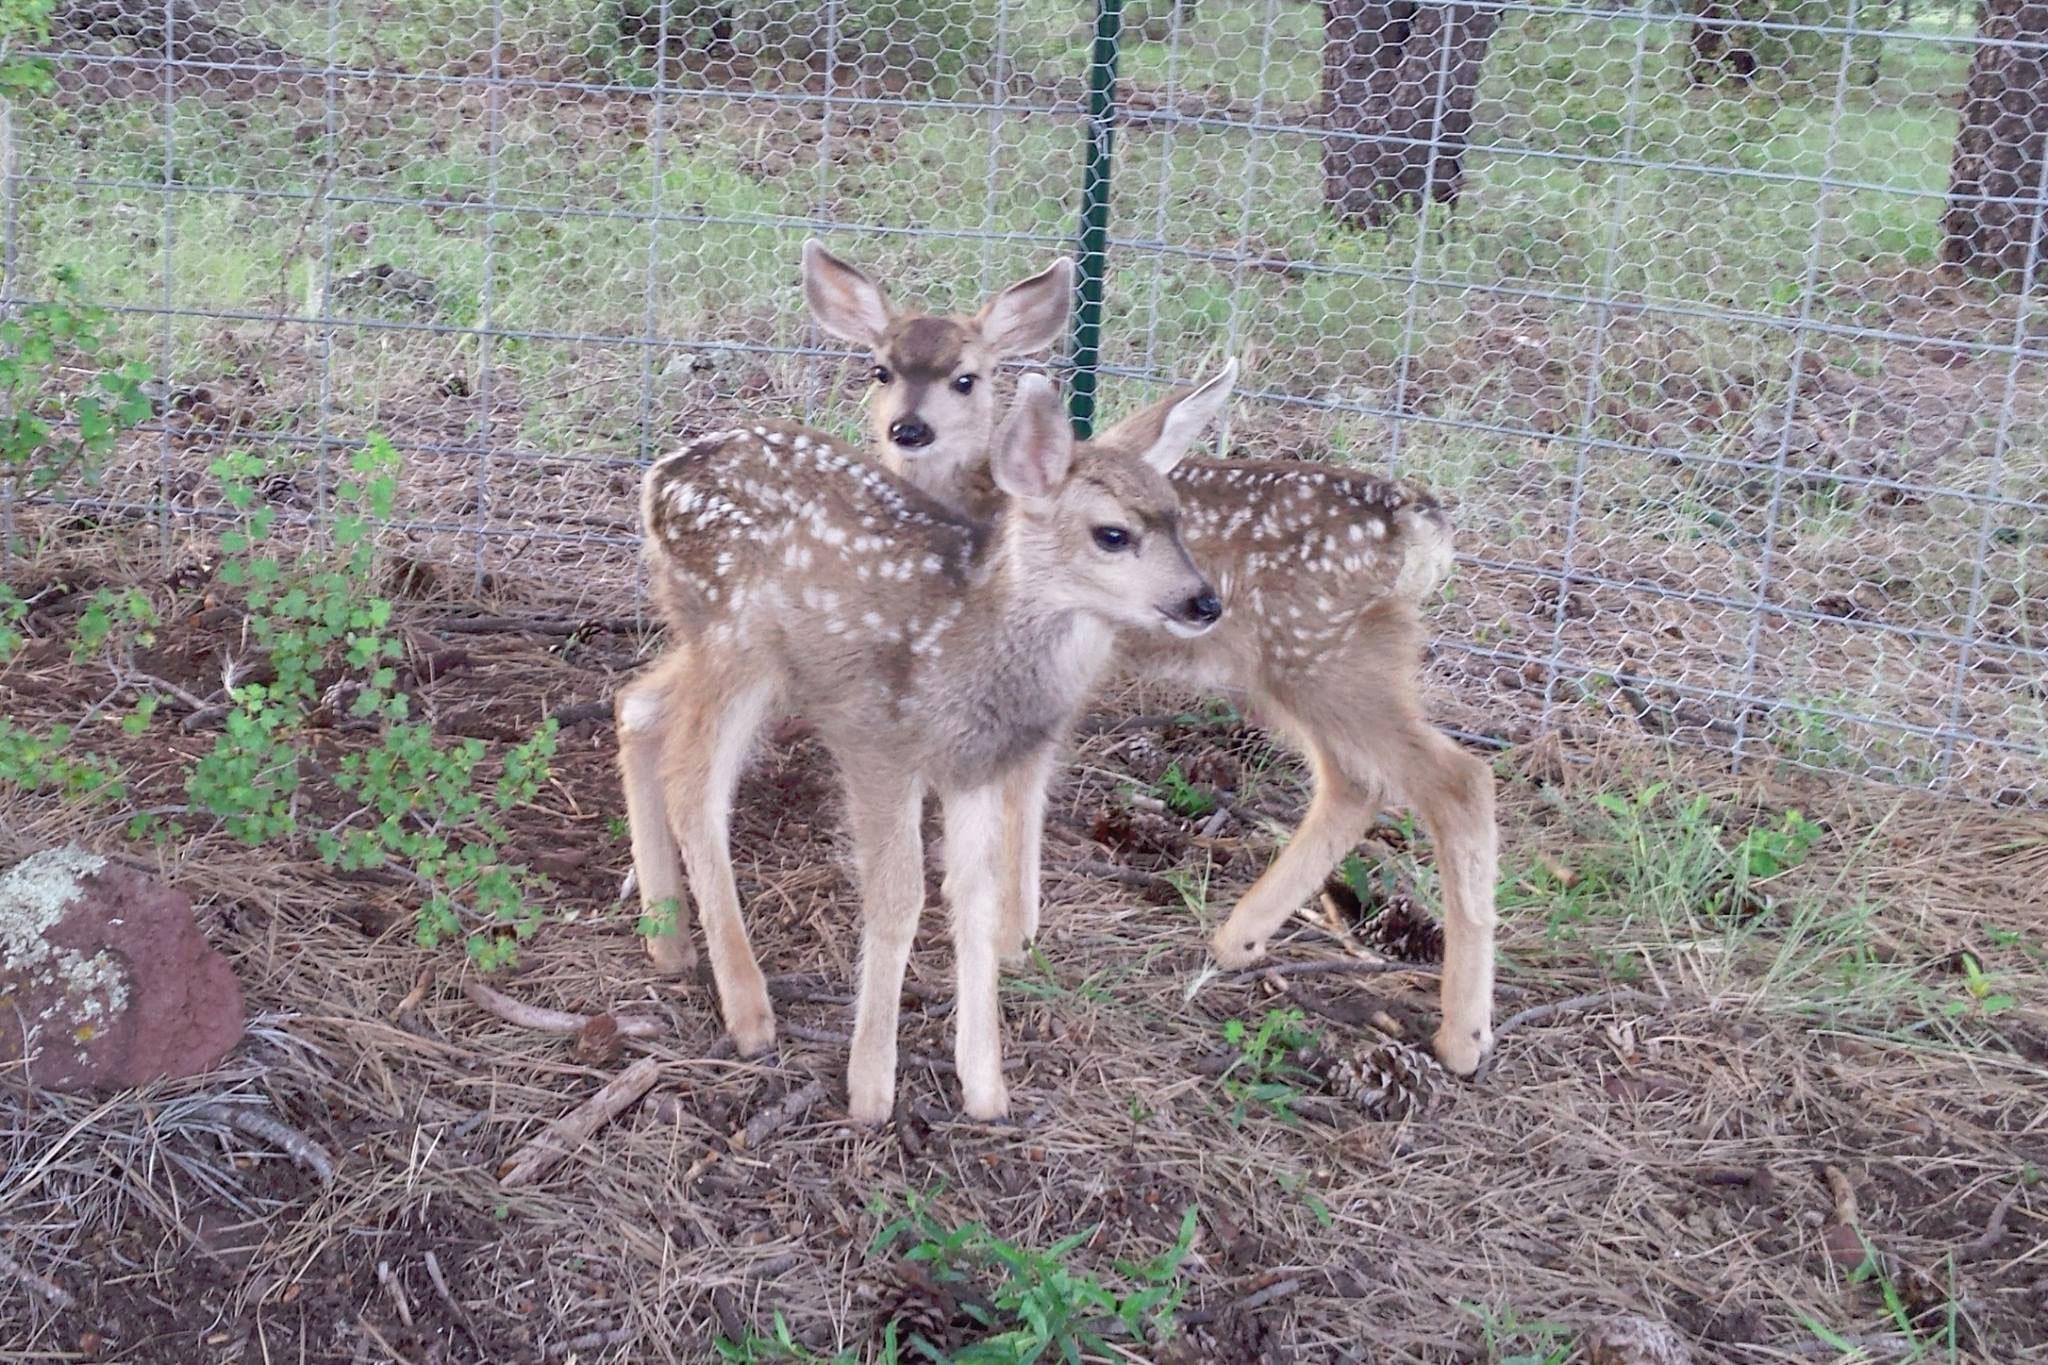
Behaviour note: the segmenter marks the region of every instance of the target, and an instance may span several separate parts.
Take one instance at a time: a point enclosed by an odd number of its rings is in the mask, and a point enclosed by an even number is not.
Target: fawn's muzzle
[[[1168,630],[1173,634],[1190,637],[1205,633],[1219,621],[1223,612],[1222,604],[1212,588],[1204,584],[1202,589],[1164,613]]]
[[[931,444],[934,439],[934,433],[929,425],[915,416],[894,421],[889,428],[889,437],[894,444],[909,449],[919,449]]]

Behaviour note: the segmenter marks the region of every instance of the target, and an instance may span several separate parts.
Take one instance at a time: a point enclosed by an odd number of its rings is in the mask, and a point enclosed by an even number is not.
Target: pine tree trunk
[[[2044,156],[2048,156],[2048,0],[1984,0],[1979,36],[1995,43],[1976,50],[1964,96],[1961,127],[1954,146],[1948,206],[1943,218],[1943,258],[1976,273],[2019,275],[2048,242],[2039,240],[2043,216],[2042,193]],[[2036,266],[2037,284],[2048,271]]]
[[[1463,164],[1482,64],[1502,13],[1498,5],[1455,0],[1326,0],[1323,78],[1327,122],[1323,156],[1326,204],[1340,223],[1381,226],[1396,212],[1415,209],[1425,199],[1455,207],[1462,189]]]

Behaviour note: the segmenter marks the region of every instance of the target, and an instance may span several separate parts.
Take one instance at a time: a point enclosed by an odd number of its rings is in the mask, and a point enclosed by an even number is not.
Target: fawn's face
[[[804,278],[807,302],[816,320],[828,333],[868,349],[872,360],[868,421],[871,449],[884,466],[941,497],[985,459],[996,425],[995,369],[1003,359],[1044,349],[1064,332],[1072,293],[1072,267],[1066,259],[994,296],[971,318],[897,314],[878,285],[813,241],[804,246]]]
[[[1222,608],[1211,584],[1193,561],[1179,535],[1177,495],[1165,476],[1177,456],[1157,462],[1124,450],[1076,451],[1064,408],[1043,376],[1029,375],[1021,382],[1017,403],[991,455],[997,484],[1011,499],[1009,516],[1027,589],[1045,604],[1085,612],[1117,626],[1164,630],[1186,637],[1204,634],[1220,620]]]

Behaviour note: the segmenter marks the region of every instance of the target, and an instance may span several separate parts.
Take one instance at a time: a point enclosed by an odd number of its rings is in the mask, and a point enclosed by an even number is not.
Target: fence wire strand
[[[1124,0],[1100,382],[1108,419],[1233,352],[1252,358],[1218,453],[1324,458],[1413,476],[1454,505],[1460,572],[1432,608],[1431,705],[1459,733],[1506,741],[1557,728],[1644,734],[1776,762],[2032,806],[2048,801],[2048,348],[2038,316],[2047,114],[2031,114],[2016,157],[1965,183],[1963,123],[1977,68],[2038,66],[2045,47],[2007,16],[1986,33],[1978,6],[1874,0],[1615,6],[1518,0]],[[109,0],[78,7],[36,48],[55,84],[0,104],[0,312],[51,300],[67,268],[157,373],[158,416],[91,486],[28,494],[0,479],[0,541],[32,546],[84,513],[152,529],[168,566],[221,512],[205,467],[226,449],[264,455],[287,522],[323,526],[332,488],[373,432],[407,457],[396,537],[411,557],[578,606],[634,600],[634,471],[688,432],[776,411],[855,431],[862,360],[814,328],[801,302],[798,245],[815,234],[883,280],[897,304],[964,312],[1077,240],[1094,6],[1073,1],[437,0],[396,9],[359,0]],[[2021,223],[2003,272],[1954,267],[1959,221]]]

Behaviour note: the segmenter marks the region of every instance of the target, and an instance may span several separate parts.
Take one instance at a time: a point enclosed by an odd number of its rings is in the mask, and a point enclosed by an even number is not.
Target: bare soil
[[[76,1300],[66,1309],[9,1286],[0,1331],[20,1359],[405,1361],[698,1360],[785,1315],[799,1339],[824,1349],[872,1343],[886,1311],[965,1337],[971,1319],[871,1240],[908,1192],[929,1192],[942,1215],[1030,1246],[1092,1228],[1071,1262],[1093,1274],[1158,1255],[1198,1210],[1180,1342],[1137,1359],[1489,1361],[1626,1312],[1671,1322],[1707,1360],[1842,1359],[1806,1323],[1864,1342],[1867,1360],[1907,1359],[1910,1343],[1835,1232],[1846,1191],[1921,1332],[1957,1313],[1955,1359],[2010,1362],[2048,1349],[2048,1198],[2026,1176],[2048,1162],[2048,1029],[2040,959],[2000,948],[1988,925],[2020,925],[2038,947],[2048,824],[1888,791],[1785,785],[1662,753],[1545,741],[1500,755],[1506,876],[1598,857],[1566,815],[1594,794],[1669,779],[1735,813],[1802,807],[1831,831],[1795,887],[1817,905],[1869,901],[1869,951],[1949,992],[1966,947],[2017,984],[2018,1007],[1976,1022],[1803,1003],[1798,984],[1723,968],[1711,939],[1671,940],[1629,998],[1553,1014],[1506,1033],[1492,1069],[1406,1121],[1381,1120],[1311,1095],[1293,1121],[1230,1101],[1222,1023],[1292,1006],[1338,1047],[1425,1037],[1435,1018],[1431,967],[1204,976],[1206,930],[1264,865],[1305,801],[1302,774],[1234,721],[1178,712],[1171,698],[1122,697],[1092,716],[1052,809],[1043,960],[1005,983],[1015,1122],[989,1127],[960,1117],[949,1071],[949,962],[935,909],[906,985],[900,1111],[879,1133],[843,1122],[843,1073],[856,940],[834,778],[812,741],[784,733],[763,754],[741,793],[736,852],[754,938],[778,1000],[784,1043],[770,1061],[730,1061],[708,985],[653,976],[616,890],[626,866],[607,695],[651,646],[624,624],[531,614],[500,601],[407,606],[408,689],[438,730],[504,745],[552,714],[564,723],[554,777],[537,803],[512,814],[520,853],[554,880],[550,921],[498,988],[535,1006],[658,1016],[669,1031],[628,1050],[661,1061],[660,1086],[530,1191],[504,1192],[493,1174],[509,1152],[604,1083],[624,1062],[501,1022],[465,999],[460,950],[425,953],[411,943],[412,887],[373,875],[348,877],[204,830],[155,854],[161,872],[190,892],[248,988],[254,1025],[237,1057],[205,1080],[100,1100],[0,1091],[0,1250]],[[1502,929],[1501,1015],[1609,987],[1615,924],[1560,942],[1554,922],[1511,914]],[[8,711],[31,727],[79,715],[108,685],[64,658],[66,597],[46,593],[8,682]],[[241,641],[236,609],[198,583],[140,666],[204,697]],[[167,758],[213,742],[172,722],[134,741],[101,722],[91,740],[128,764],[140,807],[181,803]],[[127,809],[90,816],[9,796],[0,861],[67,838],[110,847]],[[220,1098],[252,1098],[335,1155],[332,1182],[195,1110]],[[1275,947],[1275,964],[1360,963],[1353,928],[1310,913]],[[750,1118],[816,1078],[828,1098],[751,1149],[730,1141]],[[1170,764],[1230,813],[1185,820],[1145,799]],[[1389,823],[1363,853],[1391,869],[1427,851]],[[15,569],[17,592],[88,574]]]

